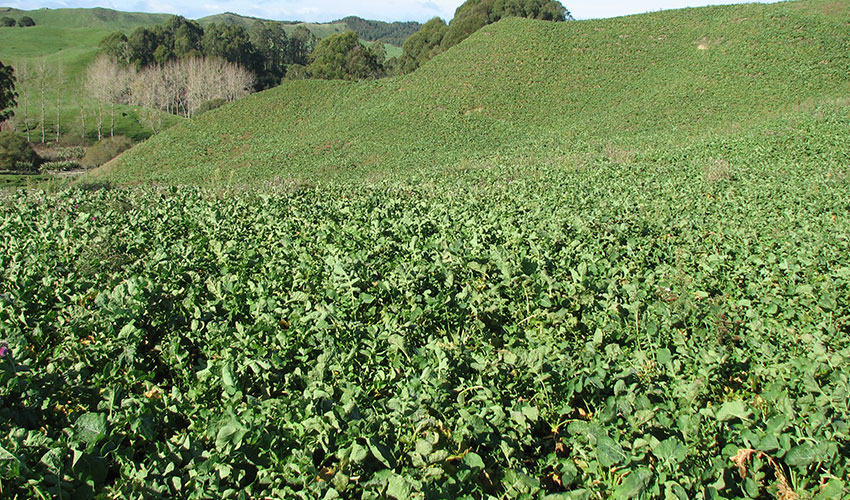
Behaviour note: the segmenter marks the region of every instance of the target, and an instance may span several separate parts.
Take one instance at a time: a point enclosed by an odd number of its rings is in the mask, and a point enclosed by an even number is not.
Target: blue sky
[[[463,0],[363,0],[356,2],[345,2],[336,0],[132,0],[123,2],[114,0],[0,0],[0,5],[29,10],[44,7],[52,8],[73,7],[103,7],[127,11],[154,12],[179,14],[189,18],[196,18],[227,11],[245,15],[278,20],[328,21],[351,15],[386,21],[405,20],[425,21],[438,16],[448,21]],[[562,3],[579,19],[608,17],[692,6],[740,3],[740,0],[566,0]]]

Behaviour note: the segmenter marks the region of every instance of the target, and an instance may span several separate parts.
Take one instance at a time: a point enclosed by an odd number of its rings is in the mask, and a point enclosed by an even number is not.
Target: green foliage
[[[16,22],[14,18],[8,17],[4,17],[0,18],[0,27],[14,27],[16,26]]]
[[[826,1],[707,8],[561,25],[511,18],[492,25],[409,76],[375,82],[305,81],[248,98],[142,143],[75,190],[6,194],[0,212],[0,399],[0,470],[5,498],[698,498],[845,498],[850,496],[850,238],[850,152],[846,14]]]
[[[222,189],[158,186],[7,195],[0,209],[4,238],[0,239],[0,327],[11,353],[0,360],[0,445],[9,458],[2,461],[5,496],[127,497],[226,498],[545,498],[663,498],[759,498],[772,496],[781,485],[771,459],[798,498],[814,498],[825,484],[835,499],[848,495],[850,416],[850,254],[847,106],[811,109],[769,127],[660,150],[646,149],[627,161],[600,150],[583,167],[543,158],[426,166],[367,184],[329,173],[313,185],[283,181]],[[703,163],[721,154],[737,167],[735,181],[709,182],[700,175]]]
[[[129,138],[122,136],[116,136],[102,139],[89,148],[79,162],[84,168],[92,168],[97,167],[106,163],[133,146],[133,142]]]
[[[31,27],[36,25],[35,21],[30,17],[28,16],[23,16],[18,20],[17,25],[20,27]]]
[[[379,41],[398,46],[402,46],[406,40],[420,29],[422,25],[417,22],[397,22],[389,23],[378,21],[367,20],[354,16],[350,16],[339,20],[338,22],[345,23],[348,29],[357,32],[358,36],[368,41]]]
[[[15,85],[16,79],[14,73],[14,69],[10,66],[5,65],[0,60],[0,123],[8,119],[15,114],[12,108],[16,105],[17,94],[15,91]]]
[[[420,66],[440,53],[441,42],[448,28],[445,22],[439,18],[434,18],[429,21],[416,33],[410,36],[405,42],[403,46],[403,54],[399,60],[398,67],[400,73],[403,74],[411,73]]]
[[[354,31],[349,31],[341,34],[334,35],[322,40],[311,55],[311,62],[307,69],[308,73],[314,78],[330,80],[359,80],[376,79],[384,74],[383,61],[385,54],[362,45]]]
[[[286,67],[289,62],[286,57],[289,43],[288,36],[281,24],[261,21],[257,21],[250,29],[250,39],[257,51],[258,56],[262,63],[261,77],[266,81],[259,82],[262,88],[270,88],[279,84],[286,72]]]
[[[251,42],[247,30],[241,26],[213,23],[206,28],[201,41],[202,53],[208,57],[216,57],[227,61],[237,63],[254,71],[257,67],[257,49]]]
[[[110,34],[98,43],[99,52],[107,55],[114,60],[128,62],[132,56],[129,52],[128,38],[123,32],[117,31]]]
[[[28,171],[37,170],[40,162],[40,160],[38,156],[27,141],[22,135],[9,131],[0,131],[0,170],[7,171]]]
[[[481,28],[503,18],[518,17],[551,21],[564,21],[572,18],[569,12],[557,0],[468,0],[457,8],[455,15],[447,27],[438,17],[428,22],[420,31],[405,42],[403,55],[400,62],[401,73],[410,73],[436,55],[456,45]]]

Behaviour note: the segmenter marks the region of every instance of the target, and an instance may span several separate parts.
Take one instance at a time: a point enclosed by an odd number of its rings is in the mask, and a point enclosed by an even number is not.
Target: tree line
[[[280,23],[257,21],[251,26],[250,31],[239,25],[220,23],[212,23],[205,29],[196,22],[177,15],[165,23],[148,28],[139,27],[128,36],[121,32],[109,34],[100,44],[100,51],[122,65],[133,66],[138,70],[154,65],[164,65],[174,60],[204,58],[209,59],[218,59],[241,66],[255,75],[254,90],[262,90],[278,85],[292,65],[304,66],[309,64],[309,55],[317,43],[317,39],[306,27],[298,26],[288,35]]]
[[[369,41],[378,41],[398,46],[402,46],[405,40],[420,29],[422,25],[415,21],[389,23],[380,21],[368,20],[355,16],[348,16],[337,21],[345,24],[349,30],[355,31],[362,39]]]
[[[140,117],[154,134],[162,130],[163,112],[190,118],[213,103],[231,102],[249,93],[255,84],[254,74],[237,64],[220,59],[197,56],[167,61],[163,64],[153,64],[139,69],[131,65],[122,65],[108,56],[100,55],[86,70],[84,86],[87,93],[96,103],[94,118],[98,139],[104,135],[105,107],[109,109],[109,134],[114,137],[116,104],[139,106]]]
[[[402,55],[397,66],[397,71],[402,74],[410,73],[435,56],[458,44],[482,27],[507,17],[519,17],[560,22],[573,19],[568,10],[557,0],[468,0],[456,10],[454,18],[447,24],[441,18],[435,18],[425,23],[419,31],[411,36],[404,42]]]

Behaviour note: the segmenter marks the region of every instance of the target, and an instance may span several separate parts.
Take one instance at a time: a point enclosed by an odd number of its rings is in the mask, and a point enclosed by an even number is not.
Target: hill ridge
[[[490,25],[409,75],[369,83],[294,82],[251,97],[171,130],[128,153],[111,171],[116,179],[175,179],[196,183],[212,170],[228,171],[236,178],[266,178],[281,175],[309,175],[330,170],[352,172],[411,168],[418,163],[453,163],[464,159],[492,157],[543,148],[561,153],[613,143],[642,142],[647,137],[677,132],[677,140],[735,131],[769,117],[776,117],[806,99],[844,97],[850,88],[848,41],[840,20],[800,7],[801,1],[777,4],[749,4],[658,12],[621,18],[558,24],[514,18]],[[809,0],[810,7],[826,2]],[[801,40],[788,41],[793,33]],[[830,64],[821,63],[829,53]]]

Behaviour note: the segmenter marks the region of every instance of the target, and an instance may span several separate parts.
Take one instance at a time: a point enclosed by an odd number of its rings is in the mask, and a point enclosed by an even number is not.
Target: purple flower
[[[0,358],[3,358],[12,353],[6,344],[0,344]]]

